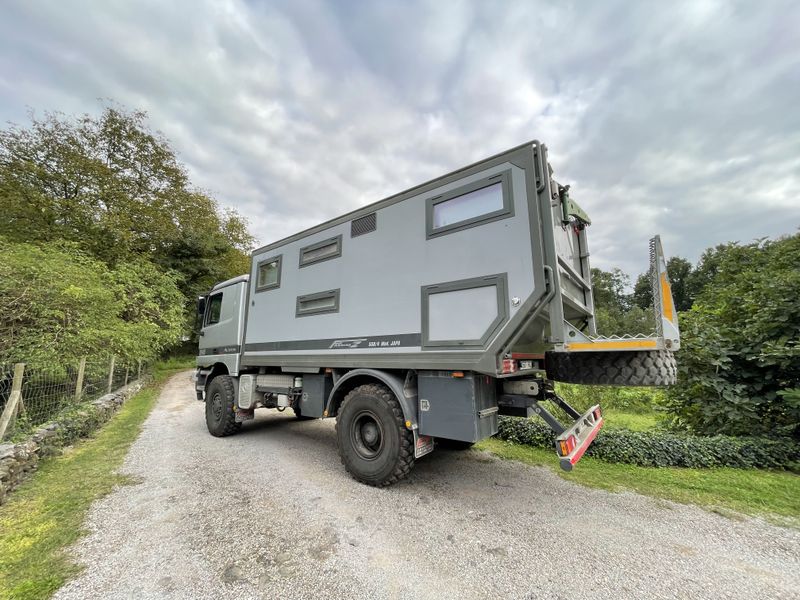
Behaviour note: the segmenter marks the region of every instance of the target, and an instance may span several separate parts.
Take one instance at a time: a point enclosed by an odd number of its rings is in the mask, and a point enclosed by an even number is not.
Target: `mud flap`
[[[434,438],[431,436],[420,435],[417,429],[413,429],[414,439],[414,448],[415,460],[430,453],[434,450]]]
[[[235,412],[235,422],[240,423],[254,419],[254,409],[247,410],[236,407]]]

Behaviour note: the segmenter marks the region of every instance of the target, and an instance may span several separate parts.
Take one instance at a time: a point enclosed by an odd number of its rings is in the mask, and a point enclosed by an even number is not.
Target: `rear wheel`
[[[379,384],[366,384],[356,388],[347,394],[337,415],[336,424],[337,439],[341,460],[347,471],[358,481],[373,486],[387,486],[405,477],[414,465],[413,433],[406,428],[401,407],[397,399],[386,386]]]
[[[571,352],[547,352],[545,361],[548,379],[570,383],[594,385],[638,386],[663,386],[677,383],[677,367],[673,352],[664,350],[648,351]]]
[[[206,403],[205,410],[206,422],[209,433],[216,437],[224,437],[238,432],[241,428],[241,423],[237,423],[235,419],[235,389],[233,379],[227,375],[221,375],[214,378],[209,385],[206,394]]]

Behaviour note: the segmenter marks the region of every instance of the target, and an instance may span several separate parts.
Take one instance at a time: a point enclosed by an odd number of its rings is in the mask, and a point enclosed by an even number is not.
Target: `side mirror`
[[[197,300],[197,312],[198,316],[202,318],[205,312],[206,304],[206,296],[199,296]]]

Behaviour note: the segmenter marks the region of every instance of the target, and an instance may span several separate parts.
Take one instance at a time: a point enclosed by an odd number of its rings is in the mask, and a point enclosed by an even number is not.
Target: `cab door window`
[[[205,326],[216,324],[220,321],[223,295],[222,293],[213,294],[209,299],[206,313]]]

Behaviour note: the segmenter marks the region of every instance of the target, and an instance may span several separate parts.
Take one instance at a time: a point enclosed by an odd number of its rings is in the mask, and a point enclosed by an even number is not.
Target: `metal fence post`
[[[112,393],[113,380],[115,361],[115,357],[116,356],[112,355],[110,361],[109,373],[108,378],[107,389],[107,393]]]
[[[124,384],[127,388],[129,376],[129,369],[126,365],[125,376],[125,380]]]
[[[18,406],[21,401],[21,392],[25,366],[25,363],[17,363],[14,368],[14,372],[11,392],[1,417],[0,418],[0,440],[3,438],[16,414]]]
[[[86,358],[85,356],[81,358],[79,365],[76,384],[75,393],[74,397],[76,401],[80,400],[82,394],[86,363]]]
[[[140,360],[138,360],[137,373],[137,381],[141,379],[141,369],[142,361]]]

